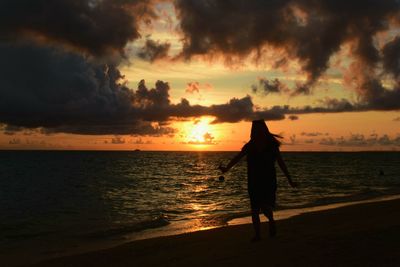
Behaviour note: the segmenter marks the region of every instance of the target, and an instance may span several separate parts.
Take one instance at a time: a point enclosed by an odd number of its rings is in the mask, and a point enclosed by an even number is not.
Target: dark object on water
[[[224,181],[225,177],[224,179],[224,176],[220,175],[222,176],[219,176],[219,181]]]
[[[384,171],[381,169],[380,168],[379,175],[384,176]]]
[[[142,151],[140,149],[136,149],[133,151],[137,152]]]

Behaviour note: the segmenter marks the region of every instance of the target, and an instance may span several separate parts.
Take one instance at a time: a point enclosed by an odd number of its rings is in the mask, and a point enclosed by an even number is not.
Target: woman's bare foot
[[[276,235],[276,225],[274,220],[270,221],[269,222],[269,236],[271,237],[275,237]]]

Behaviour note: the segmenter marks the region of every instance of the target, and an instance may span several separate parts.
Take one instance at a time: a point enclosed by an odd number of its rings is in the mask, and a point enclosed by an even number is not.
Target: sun
[[[204,121],[199,121],[201,122],[197,122],[193,127],[191,131],[189,139],[192,141],[199,142],[203,142],[205,141],[205,137],[204,136],[209,130],[209,125]]]
[[[212,128],[209,123],[213,119],[203,117],[195,120],[191,126],[187,131],[187,143],[197,145],[201,145],[214,144],[215,140],[215,138],[212,133]]]

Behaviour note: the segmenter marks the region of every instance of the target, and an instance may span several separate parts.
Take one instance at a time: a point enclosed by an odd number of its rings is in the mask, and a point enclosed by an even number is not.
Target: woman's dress
[[[271,207],[275,207],[276,193],[277,186],[275,164],[276,159],[279,152],[278,146],[272,146],[266,145],[263,147],[258,146],[250,140],[241,150],[246,153],[247,157],[248,190],[252,209],[258,209],[266,206]]]

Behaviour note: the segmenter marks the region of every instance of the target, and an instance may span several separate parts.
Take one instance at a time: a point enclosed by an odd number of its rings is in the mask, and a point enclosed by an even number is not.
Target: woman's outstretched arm
[[[281,155],[280,151],[278,151],[277,160],[279,166],[287,178],[289,183],[292,187],[297,187],[297,183],[293,182],[291,178],[290,174],[284,161]]]
[[[221,165],[220,164],[219,169],[224,173],[228,171],[235,165],[240,161],[240,159],[246,155],[246,152],[243,150],[237,154],[228,164],[226,167],[225,167]]]

